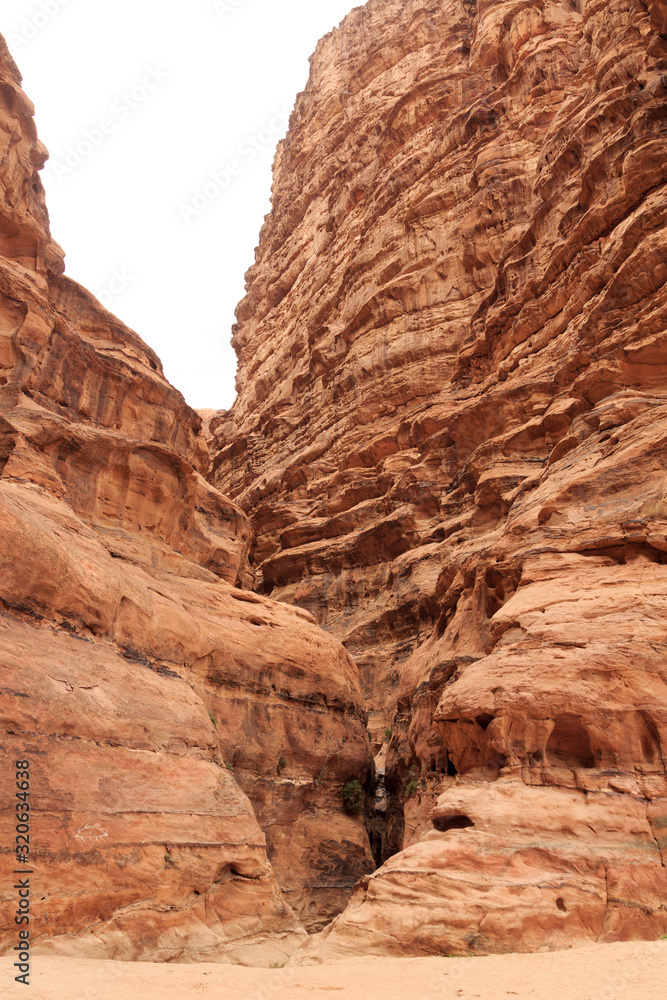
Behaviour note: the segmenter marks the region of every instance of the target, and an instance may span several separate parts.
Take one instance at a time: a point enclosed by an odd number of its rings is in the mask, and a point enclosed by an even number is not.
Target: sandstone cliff
[[[405,847],[359,885],[351,905],[307,952],[312,960],[357,951],[405,953],[549,947],[582,938],[606,940],[656,936],[667,931],[667,668],[664,624],[667,611],[667,228],[667,3],[663,0],[371,0],[320,43],[276,159],[272,202],[233,336],[239,359],[238,400],[209,421],[214,454],[211,479],[249,515],[258,535],[252,555],[261,593],[307,610],[352,653],[359,665],[377,749],[385,726],[394,726],[388,757],[389,820],[369,814],[380,860]]]
[[[16,66],[0,43],[0,745],[1,753],[0,948],[13,949],[15,802],[13,760],[31,761],[33,903],[32,944],[39,948],[127,959],[194,960],[202,957],[268,964],[283,961],[311,928],[321,926],[343,907],[357,878],[373,869],[363,820],[345,813],[340,790],[347,778],[365,779],[371,760],[356,666],[339,643],[320,631],[309,614],[251,593],[254,575],[247,559],[253,533],[245,513],[204,479],[210,460],[199,417],[165,380],[156,355],[83,289],[63,275],[63,253],[50,236],[39,171],[46,158]]]

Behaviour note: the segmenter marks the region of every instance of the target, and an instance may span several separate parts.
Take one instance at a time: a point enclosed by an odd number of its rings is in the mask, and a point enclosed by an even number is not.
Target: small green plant
[[[373,738],[372,733],[370,729],[367,730],[367,734],[369,741],[369,742],[373,742]]]
[[[391,740],[393,731],[391,726],[387,726],[384,731],[384,742],[388,742]]]
[[[341,792],[345,810],[350,813],[359,813],[363,809],[364,797],[362,786],[357,779],[353,779],[346,782]]]
[[[666,934],[661,937],[661,940],[667,940],[667,934]]]
[[[234,768],[233,764],[229,763],[226,764],[226,769],[231,772],[234,772]]]
[[[276,771],[279,776],[283,771],[287,765],[287,761],[284,755],[281,755],[279,759],[276,767]]]
[[[173,857],[169,853],[165,853],[164,858],[165,864],[169,866],[171,866],[175,865],[175,861]]]
[[[213,713],[209,712],[209,717],[217,732],[217,722],[215,717]]]
[[[416,766],[412,765],[408,771],[408,779],[404,789],[404,794],[405,798],[409,798],[411,796],[419,789],[420,785],[419,781],[416,776]]]

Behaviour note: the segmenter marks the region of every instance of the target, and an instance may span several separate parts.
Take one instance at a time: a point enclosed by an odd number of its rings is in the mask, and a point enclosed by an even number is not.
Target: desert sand
[[[331,964],[272,970],[208,964],[186,965],[112,962],[43,956],[33,957],[29,994],[22,986],[12,982],[12,959],[0,958],[0,978],[2,996],[12,1000],[29,996],[31,1000],[188,1000],[207,996],[235,1000],[328,1000],[334,992],[342,1000],[447,1000],[451,998],[501,1000],[510,997],[550,1000],[664,1000],[667,990],[667,941],[585,946],[567,951],[468,958],[453,957],[409,959],[364,958]]]

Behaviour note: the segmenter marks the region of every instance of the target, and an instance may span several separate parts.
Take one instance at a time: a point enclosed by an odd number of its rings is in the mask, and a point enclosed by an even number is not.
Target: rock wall
[[[372,763],[356,666],[341,645],[321,631],[308,613],[252,594],[254,574],[247,560],[253,532],[245,513],[204,479],[210,460],[199,417],[166,381],[156,355],[77,284],[63,276],[63,253],[50,236],[39,171],[46,158],[16,67],[2,41],[0,51],[0,742],[1,756],[0,949],[14,948],[15,790],[13,760],[30,759],[33,889],[31,943],[38,948],[126,959],[185,961],[205,958],[263,964],[282,961],[306,935],[342,909],[359,877],[373,868],[363,819],[345,813],[340,792],[346,779],[364,779]]]
[[[578,939],[653,937],[666,932],[667,710],[664,621],[667,608],[666,430],[667,426],[667,4],[662,0],[504,0],[370,0],[320,43],[275,162],[272,211],[265,224],[233,337],[239,358],[238,400],[208,423],[214,452],[211,479],[250,515],[258,536],[251,555],[262,593],[307,610],[352,653],[359,664],[377,750],[385,725],[394,727],[387,759],[390,821],[376,824],[383,858],[406,847],[360,885],[348,910],[308,950],[309,961],[353,951],[406,952],[550,947]]]

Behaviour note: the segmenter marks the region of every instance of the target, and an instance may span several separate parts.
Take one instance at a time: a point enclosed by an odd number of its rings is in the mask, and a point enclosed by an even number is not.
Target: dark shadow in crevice
[[[477,716],[475,720],[482,730],[486,731],[493,720],[494,722],[494,716],[488,713],[484,713]]]
[[[620,565],[625,565],[634,558],[640,555],[652,562],[663,565],[667,563],[667,553],[645,542],[646,543],[621,543],[617,545],[598,548],[578,550],[575,554],[589,558],[607,558]]]
[[[447,832],[456,829],[462,829],[474,827],[474,822],[469,817],[459,814],[450,816],[435,816],[432,821],[435,829],[439,832]]]
[[[588,735],[580,719],[573,715],[564,715],[557,720],[546,746],[547,760],[549,764],[591,769],[595,766],[595,760]]]

